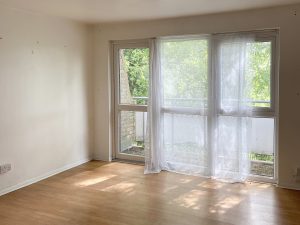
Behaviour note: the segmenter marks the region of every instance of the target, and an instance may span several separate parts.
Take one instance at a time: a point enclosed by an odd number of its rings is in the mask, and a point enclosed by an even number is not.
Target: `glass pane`
[[[163,78],[164,94],[164,105],[171,107],[192,107],[203,108],[207,107],[208,79],[208,40],[187,40],[167,40],[162,42],[161,51],[161,73]]]
[[[248,43],[238,42],[223,43],[220,50],[219,62],[220,82],[220,93],[221,109],[225,112],[232,112],[246,105],[254,107],[271,107],[271,42],[250,42]]]
[[[228,171],[235,172],[239,171],[240,167],[239,165],[241,157],[241,148],[246,147],[247,143],[248,135],[251,137],[250,142],[249,156],[245,155],[245,157],[250,157],[250,173],[254,175],[270,177],[274,177],[274,118],[251,118],[250,122],[246,117],[219,116],[218,119],[219,128],[218,129],[218,135],[219,143],[226,143],[219,146],[217,154],[218,160],[218,170],[221,171],[227,170]],[[247,129],[251,127],[251,133],[248,134]],[[236,129],[239,127],[245,127],[242,129]]]
[[[208,171],[208,165],[209,161],[208,158],[207,135],[207,117],[205,116],[192,115],[176,114],[170,114],[166,113],[164,116],[164,150],[165,158],[169,165],[178,166],[178,170],[180,168],[190,169],[194,168],[197,172],[203,175],[207,175]]]
[[[120,114],[120,128],[119,132],[120,136],[120,147],[119,152],[122,153],[131,155],[144,156],[144,143],[146,131],[147,113],[145,112],[123,111]]]
[[[146,105],[147,103],[148,92],[149,80],[149,48],[130,48],[128,49],[122,49],[119,51],[120,73],[120,104],[131,104]]]
[[[216,129],[217,135],[217,141],[216,162],[215,167],[216,165],[216,171],[217,175],[225,174],[221,176],[226,176],[225,173],[229,174],[240,173],[244,166],[240,168],[240,163],[245,163],[246,159],[247,159],[248,153],[246,150],[247,146],[247,139],[248,119],[242,117],[222,116],[217,117],[218,128]]]
[[[230,42],[226,42],[222,43],[218,57],[219,63],[216,70],[220,79],[220,86],[218,91],[220,95],[220,106],[223,111],[230,113],[235,111],[240,108],[240,104],[247,99],[245,87],[250,86],[245,84],[241,81],[242,76],[244,76],[245,66],[247,66],[243,63],[245,60],[245,42],[239,42],[234,40],[230,40]]]
[[[251,164],[251,174],[256,175],[262,176],[273,177],[274,175],[274,118],[252,118],[252,149],[250,154]]]
[[[271,48],[271,42],[256,42],[252,43],[249,43],[247,47],[248,49],[249,62],[249,66],[246,77],[250,78],[251,88],[249,92],[249,97],[251,100],[252,106],[259,107],[271,107]]]

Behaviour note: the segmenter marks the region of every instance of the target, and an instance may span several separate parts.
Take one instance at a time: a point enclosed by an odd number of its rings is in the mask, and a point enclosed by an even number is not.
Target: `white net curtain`
[[[248,61],[248,49],[249,43],[253,42],[253,37],[246,35],[215,35],[213,36],[197,36],[153,39],[151,46],[151,67],[148,115],[148,135],[145,147],[145,173],[155,173],[165,170],[181,173],[211,177],[231,181],[244,181],[249,173],[249,152],[251,136],[251,120],[252,110],[249,97],[251,74]]]

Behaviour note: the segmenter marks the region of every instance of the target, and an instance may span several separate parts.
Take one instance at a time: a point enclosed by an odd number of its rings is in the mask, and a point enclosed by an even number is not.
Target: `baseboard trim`
[[[21,188],[25,187],[38,182],[65,171],[78,166],[82,164],[86,163],[92,160],[92,158],[87,158],[78,161],[74,163],[72,163],[62,167],[49,172],[37,177],[29,179],[25,181],[20,183],[4,189],[5,190],[0,190],[0,196],[4,195],[17,190]]]
[[[106,162],[110,162],[113,160],[111,159],[103,159],[103,158],[98,156],[94,156],[93,159],[93,160]]]
[[[287,189],[300,191],[300,187],[295,185],[287,184],[278,184],[277,187]]]

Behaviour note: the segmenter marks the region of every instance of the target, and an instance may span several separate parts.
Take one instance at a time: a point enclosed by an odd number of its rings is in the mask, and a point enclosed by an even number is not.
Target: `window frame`
[[[113,120],[112,125],[113,126],[112,133],[112,153],[111,155],[112,159],[116,159],[141,162],[145,160],[143,156],[132,155],[124,153],[120,153],[120,131],[121,113],[122,111],[147,112],[148,110],[148,105],[128,104],[122,104],[120,101],[120,53],[119,55],[121,49],[140,48],[149,48],[149,64],[150,62],[150,39],[134,39],[136,40],[131,40],[111,41],[112,66],[111,70],[112,70],[111,86],[112,104],[112,116]]]
[[[253,118],[274,118],[274,132],[273,136],[274,136],[273,140],[274,152],[274,174],[273,178],[255,175],[250,174],[248,179],[263,182],[274,183],[278,183],[278,131],[279,117],[278,119],[279,113],[279,30],[275,29],[275,30],[260,31],[255,33],[255,40],[260,42],[267,41],[271,41],[271,75],[270,82],[271,88],[270,86],[271,91],[270,96],[271,97],[270,101],[271,105],[269,108],[263,107],[260,109],[255,108]]]
[[[274,118],[274,177],[270,178],[261,176],[249,175],[248,179],[259,181],[274,183],[278,182],[278,132],[279,98],[278,94],[279,92],[278,82],[279,78],[279,29],[269,29],[267,30],[252,31],[225,33],[218,33],[198,35],[190,35],[191,39],[199,38],[206,39],[208,43],[208,106],[204,108],[176,107],[171,107],[161,106],[162,113],[207,116],[207,123],[213,123],[215,119],[214,117],[225,115],[224,113],[220,112],[218,104],[218,95],[217,91],[218,79],[213,68],[214,58],[218,44],[218,35],[223,34],[232,35],[248,33],[255,36],[255,42],[271,42],[271,60],[270,83],[270,107],[254,107],[253,110],[252,118]],[[132,156],[121,158],[117,154],[119,150],[119,139],[118,128],[119,112],[124,111],[132,111],[147,112],[148,106],[146,105],[140,105],[120,104],[119,91],[119,55],[116,51],[126,48],[149,48],[149,53],[151,58],[151,51],[150,44],[151,38],[147,39],[142,39],[115,41],[111,41],[112,68],[111,66],[112,76],[111,82],[112,107],[113,120],[112,139],[112,157],[114,158],[137,161],[144,161],[144,157],[132,157]],[[160,37],[158,38],[165,39],[171,38],[170,36]],[[176,38],[180,39],[184,36],[175,36]],[[230,115],[233,116],[243,116],[241,115]],[[208,130],[208,134],[212,131]]]
[[[207,34],[199,34],[201,35],[196,35],[176,36],[168,36],[160,37],[161,40],[167,40],[171,38],[174,40],[202,40],[206,40],[207,42],[208,57],[207,74],[207,78],[208,92],[207,101],[209,105],[210,103],[211,83],[212,79],[211,64],[211,35]],[[207,107],[202,108],[200,107],[192,107],[168,106],[162,105],[161,109],[162,113],[173,114],[195,115],[209,117],[209,113],[210,107],[208,104]]]
[[[219,47],[218,36],[221,35],[226,35],[247,34],[254,35],[255,42],[271,42],[271,58],[270,81],[270,107],[253,107],[252,112],[251,118],[270,118],[274,119],[274,136],[273,140],[274,152],[273,151],[274,159],[274,177],[266,177],[257,175],[249,174],[248,179],[257,181],[261,182],[276,183],[278,182],[278,121],[279,98],[278,94],[279,90],[278,84],[279,74],[279,30],[263,30],[261,31],[257,31],[237,32],[231,33],[213,34],[212,41],[212,55],[216,55]],[[212,110],[216,112],[214,116],[216,117],[220,116],[224,116],[243,117],[244,115],[237,113],[226,113],[222,112],[220,105],[219,90],[220,81],[213,70],[212,77],[212,98],[217,100],[213,106]],[[216,63],[215,61],[211,63]],[[215,88],[218,90],[213,89]]]
[[[278,102],[277,96],[278,90],[277,86],[278,80],[277,76],[278,70],[277,72],[278,56],[278,30],[272,30],[268,31],[255,31],[243,32],[229,33],[228,35],[245,34],[249,34],[254,36],[255,42],[271,42],[271,48],[270,83],[270,107],[258,107],[252,106],[252,112],[253,113],[252,117],[275,117],[277,113],[277,100]],[[215,82],[217,86],[217,89],[215,93],[212,93],[217,101],[216,109],[217,115],[232,116],[242,116],[235,113],[225,113],[221,108],[221,104],[219,96],[220,84],[219,78],[215,76],[215,74],[213,71],[213,82]],[[212,41],[213,54],[216,55],[219,47],[220,47],[220,43],[218,39],[218,35],[226,35],[228,33],[220,34],[213,34]],[[216,63],[215,61],[211,63]]]
[[[276,69],[277,55],[277,32],[273,31],[271,32],[267,32],[257,33],[255,39],[256,42],[271,42],[271,58],[270,79],[270,107],[254,107],[254,111],[253,109],[254,114],[255,114],[260,117],[263,116],[263,117],[267,116],[275,116],[276,112],[276,105],[277,99],[276,101],[277,83]]]

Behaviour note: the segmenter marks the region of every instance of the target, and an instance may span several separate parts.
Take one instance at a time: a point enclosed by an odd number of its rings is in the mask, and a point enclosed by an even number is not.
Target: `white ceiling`
[[[0,0],[0,3],[7,6],[32,11],[51,15],[65,17],[76,20],[91,23],[102,22],[114,22],[123,21],[142,20],[166,18],[195,15],[242,10],[267,7],[297,3],[300,3],[300,0]]]

